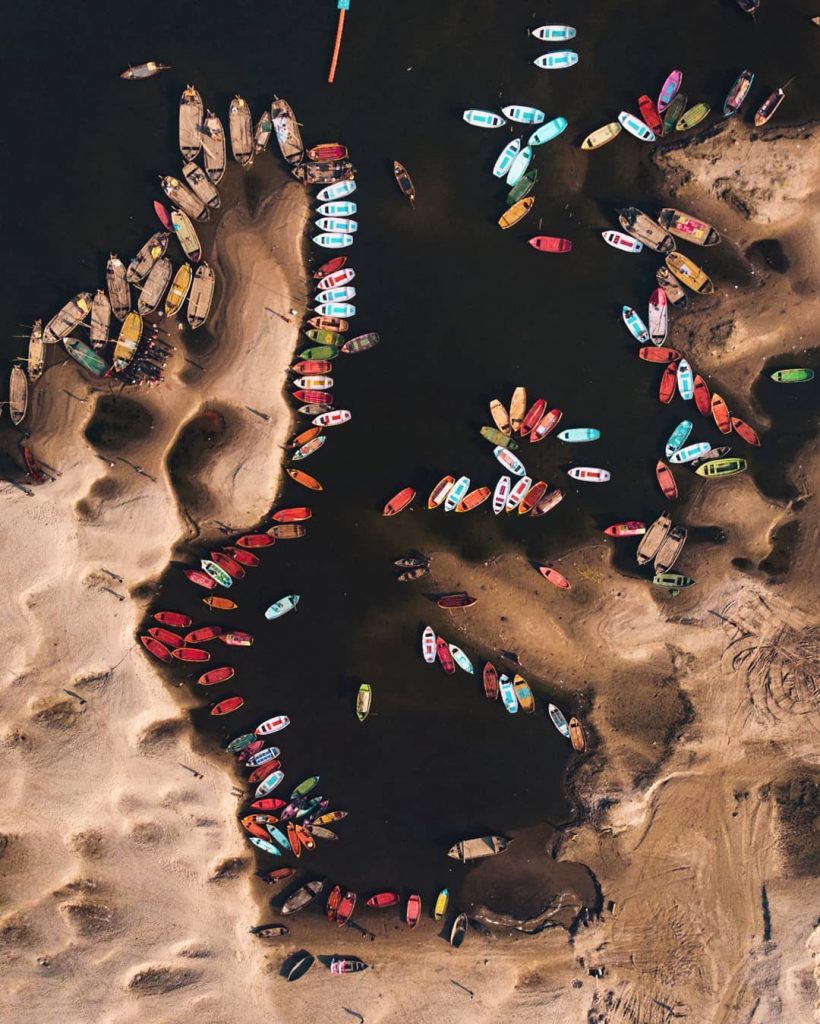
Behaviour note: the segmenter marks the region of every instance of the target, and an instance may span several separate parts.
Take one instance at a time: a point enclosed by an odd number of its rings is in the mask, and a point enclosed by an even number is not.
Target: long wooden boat
[[[202,145],[204,157],[205,172],[207,176],[214,185],[218,184],[224,175],[227,161],[225,129],[222,122],[216,114],[209,110],[205,118],[202,136]]]
[[[463,862],[498,855],[507,849],[511,841],[501,836],[495,835],[489,835],[483,837],[459,841],[448,850],[448,856],[452,858]]]
[[[613,140],[622,132],[622,125],[618,122],[609,122],[600,128],[595,130],[587,135],[581,144],[583,150],[592,150],[599,149]]]
[[[686,290],[682,286],[670,272],[666,266],[660,266],[656,272],[656,279],[658,283],[664,290],[670,303],[675,306],[681,308],[685,308],[688,304],[688,296]]]
[[[179,267],[172,281],[165,301],[164,312],[167,317],[173,317],[177,315],[188,294],[193,276],[193,272],[190,264],[186,263]]]
[[[217,582],[206,573],[199,570],[189,568],[183,571],[186,578],[196,585],[209,590],[215,589]]]
[[[658,223],[671,234],[697,245],[702,246],[710,246],[718,244],[721,240],[720,236],[716,229],[707,223],[681,211],[671,208],[662,208],[658,216]]]
[[[188,303],[187,314],[188,323],[192,330],[199,328],[206,322],[210,309],[215,286],[215,275],[209,264],[203,261],[196,270],[191,287]]]
[[[190,161],[183,166],[182,173],[189,188],[206,206],[212,209],[218,208],[221,202],[218,191],[213,183],[198,164]]]
[[[39,319],[33,324],[29,340],[27,365],[28,377],[33,384],[42,374],[45,363],[45,346],[43,342],[43,321]]]
[[[570,739],[573,749],[577,752],[584,753],[586,749],[586,739],[583,727],[579,719],[574,716],[570,718],[568,725],[570,734]]]
[[[669,500],[675,500],[678,496],[678,488],[671,470],[662,460],[658,460],[655,469],[658,484],[665,497]]]
[[[269,111],[266,109],[256,123],[253,142],[254,146],[254,155],[258,155],[266,150],[273,128],[272,118]]]
[[[525,417],[527,406],[527,395],[526,388],[522,386],[517,386],[513,393],[510,404],[510,430],[514,433],[518,432],[522,424]]]
[[[357,693],[355,711],[357,719],[361,722],[365,720],[370,711],[372,702],[372,689],[370,685],[362,682]]]
[[[109,341],[111,310],[111,305],[105,290],[97,289],[92,302],[89,339],[94,347],[102,346]]]
[[[183,212],[179,210],[173,210],[171,216],[172,228],[186,257],[193,263],[199,263],[202,255],[202,246],[189,217]]]
[[[185,162],[193,161],[200,151],[202,144],[203,103],[200,94],[190,83],[184,90],[180,99],[179,120],[179,146]]]
[[[415,204],[416,193],[414,184],[409,174],[404,166],[398,161],[393,161],[393,171],[394,177],[399,188],[402,193],[408,200],[413,208]]]
[[[666,256],[665,261],[668,268],[680,282],[699,294],[709,294],[714,292],[714,284],[705,272],[689,258],[678,252],[672,252]]]
[[[111,253],[107,262],[106,273],[106,281],[109,298],[113,314],[117,319],[123,320],[130,310],[131,304],[129,285],[126,275],[126,269],[123,263],[116,254]]]
[[[199,197],[177,178],[171,175],[166,175],[161,178],[161,187],[166,195],[176,206],[190,217],[200,221],[209,219],[209,210]]]
[[[145,79],[155,76],[164,70],[168,70],[172,66],[152,61],[148,61],[136,65],[130,66],[120,74],[120,78],[131,81]]]
[[[283,158],[290,164],[294,165],[302,163],[304,156],[304,148],[298,123],[291,107],[286,101],[277,97],[271,107],[271,112],[273,127]]]
[[[108,368],[107,362],[92,348],[80,339],[68,337],[62,339],[66,349],[74,360],[95,376],[102,376]]]
[[[654,557],[654,568],[656,573],[664,573],[671,569],[682,551],[687,539],[687,532],[685,528],[673,526],[668,532],[661,543]]]
[[[247,167],[252,163],[254,156],[254,132],[251,114],[247,103],[241,96],[236,95],[229,105],[229,128],[232,152],[235,160],[243,167]]]
[[[169,259],[163,257],[154,264],[139,295],[137,306],[139,314],[143,316],[153,312],[159,304],[170,281],[173,267]]]
[[[639,565],[645,564],[653,560],[672,527],[672,519],[665,511],[647,529],[638,546],[636,554],[636,558]]]
[[[605,535],[615,538],[641,536],[646,533],[646,524],[639,521],[626,521],[619,523],[613,524],[603,530]]]
[[[9,385],[9,410],[12,423],[16,426],[20,425],[24,419],[28,408],[29,379],[24,369],[16,363],[11,369]]]
[[[543,54],[537,57],[533,62],[537,67],[546,70],[555,70],[568,68],[577,64],[579,59],[578,53],[570,50],[560,50]]]
[[[47,344],[52,344],[66,337],[75,327],[86,319],[91,310],[91,292],[81,292],[65,304],[46,325],[43,330],[42,341]]]
[[[142,337],[143,324],[142,317],[137,311],[131,311],[126,316],[121,327],[114,351],[114,363],[122,366],[126,365],[132,358]]]
[[[618,211],[620,225],[624,230],[644,244],[655,251],[663,253],[672,252],[675,248],[675,239],[655,221],[636,207],[628,207]]]
[[[451,674],[455,674],[455,663],[448,644],[442,637],[436,637],[436,655],[441,666],[446,673]]]
[[[156,262],[166,254],[170,236],[169,232],[158,231],[148,239],[129,263],[126,272],[126,282],[131,283],[137,283],[147,277]],[[115,301],[112,296],[112,308],[115,308]]]

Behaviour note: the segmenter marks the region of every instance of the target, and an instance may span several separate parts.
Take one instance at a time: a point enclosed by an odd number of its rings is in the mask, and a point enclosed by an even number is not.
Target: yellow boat
[[[510,428],[512,432],[517,433],[526,414],[527,396],[526,388],[521,385],[515,388],[512,396],[510,406]]]
[[[728,476],[738,474],[746,471],[748,464],[746,460],[742,458],[719,458],[704,463],[696,468],[696,473],[703,477],[708,478]]]
[[[679,252],[675,251],[667,255],[665,259],[666,265],[673,275],[684,285],[699,294],[711,294],[714,290],[713,282],[701,268],[690,259]]]
[[[193,276],[193,271],[190,264],[186,263],[179,267],[173,279],[165,300],[164,310],[166,317],[174,317],[179,311],[189,292]]]
[[[449,901],[449,890],[446,887],[439,892],[435,902],[433,916],[436,921],[441,920],[446,913]]]
[[[581,148],[585,150],[594,150],[600,148],[610,142],[620,134],[622,130],[622,126],[617,122],[611,122],[590,133],[582,142]]]
[[[132,311],[125,316],[114,351],[114,360],[121,360],[125,363],[129,362],[133,356],[142,335],[142,318],[139,313]]]
[[[675,131],[683,131],[691,129],[704,120],[708,115],[710,111],[710,106],[705,103],[698,103],[685,112],[675,125]]]
[[[530,211],[535,201],[534,197],[528,197],[516,203],[505,212],[499,219],[498,223],[501,229],[505,230],[517,223]]]

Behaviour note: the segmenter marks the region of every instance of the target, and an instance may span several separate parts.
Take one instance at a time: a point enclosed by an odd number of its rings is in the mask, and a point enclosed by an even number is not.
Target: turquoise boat
[[[634,309],[625,305],[622,308],[622,318],[627,328],[636,340],[643,345],[649,343],[650,339],[649,332],[644,322]]]
[[[313,242],[321,247],[335,249],[349,247],[353,242],[353,235],[345,233],[322,233],[313,237]]]
[[[508,143],[501,152],[494,165],[492,174],[498,178],[502,178],[508,173],[521,147],[521,139],[517,138]]]
[[[561,432],[557,435],[560,440],[571,443],[580,443],[598,440],[601,435],[600,430],[593,428],[571,428]]]
[[[321,202],[331,201],[343,198],[353,193],[357,188],[356,182],[352,180],[346,180],[325,187],[317,193],[317,199]]]
[[[677,425],[670,435],[666,443],[665,448],[666,458],[670,458],[678,449],[680,449],[688,438],[693,428],[693,422],[685,419]]]
[[[465,653],[458,646],[448,643],[448,647],[455,663],[464,671],[470,674],[474,674],[474,669],[472,663]]]
[[[696,582],[690,577],[677,573],[668,572],[668,573],[655,574],[652,581],[654,585],[672,589],[682,589],[693,585]]]
[[[226,748],[228,752],[235,753],[247,746],[257,738],[254,733],[246,733],[236,738],[228,744]]]
[[[346,218],[320,217],[315,221],[315,225],[323,232],[352,235],[358,230],[358,224],[355,220]]]
[[[685,464],[696,460],[702,457],[712,450],[710,442],[697,442],[685,447],[681,447],[670,456],[670,462],[674,464]]]
[[[694,380],[690,364],[686,359],[682,359],[678,365],[677,374],[677,386],[681,398],[685,400],[691,400],[694,395]]]
[[[88,371],[97,376],[102,376],[108,368],[106,361],[92,348],[83,341],[79,339],[67,337],[63,339],[63,343],[70,356]]]
[[[317,293],[314,300],[317,304],[323,304],[337,302],[345,302],[356,297],[357,292],[355,286],[344,286],[335,288],[326,289]]]
[[[512,206],[521,199],[527,196],[531,191],[538,179],[538,173],[536,168],[528,171],[514,187],[510,191],[505,202],[508,207]]]
[[[469,477],[463,476],[457,480],[448,493],[445,501],[444,508],[446,512],[452,511],[469,491],[470,483]]]
[[[532,147],[528,145],[521,149],[513,161],[506,178],[507,184],[512,187],[518,183],[527,171],[533,155]]]
[[[266,619],[271,620],[278,618],[295,609],[298,604],[300,599],[300,595],[287,595],[267,608],[264,614]]]
[[[790,383],[807,382],[813,380],[815,376],[815,371],[807,368],[787,368],[772,372],[771,379],[778,383]]]
[[[547,70],[551,70],[562,69],[574,66],[578,63],[579,57],[576,52],[569,50],[556,51],[539,56],[533,62],[537,67]]]
[[[540,146],[554,139],[565,131],[568,125],[566,118],[559,116],[548,122],[531,134],[528,140],[528,146]]]
[[[576,34],[576,30],[573,26],[559,25],[544,25],[531,30],[531,35],[540,40],[550,42],[565,41],[575,38]]]
[[[537,108],[526,106],[513,105],[502,108],[502,113],[510,120],[518,123],[535,125],[543,123],[545,119],[545,113]]]
[[[230,575],[212,561],[208,559],[202,559],[200,562],[201,568],[217,583],[223,587],[227,588],[232,586],[233,580]]]
[[[323,798],[320,795],[310,800],[304,807],[297,811],[296,818],[299,820],[312,814],[321,803]]]
[[[254,836],[248,836],[249,841],[257,847],[265,852],[275,856],[281,856],[281,850],[272,843],[264,839]]]
[[[341,302],[343,303],[321,303],[314,307],[315,312],[322,316],[339,317],[337,318],[348,319],[356,315],[356,307],[354,304]]]
[[[278,828],[274,825],[268,823],[265,827],[273,839],[277,843],[285,850],[289,850],[290,845],[286,835]]]
[[[284,779],[284,773],[279,770],[273,772],[260,782],[255,791],[254,799],[261,799],[274,790]]]
[[[320,780],[320,776],[316,775],[308,778],[295,787],[290,798],[293,801],[308,795],[316,786]]]
[[[499,678],[499,691],[505,710],[511,714],[517,713],[519,707],[512,682],[507,674],[502,674]]]
[[[469,124],[475,126],[487,128],[497,128],[503,126],[506,122],[504,118],[495,113],[478,109],[468,109],[463,112],[463,120]]]
[[[351,201],[336,202],[324,203],[317,208],[317,212],[323,217],[338,217],[347,218],[353,216],[357,211],[357,204]]]

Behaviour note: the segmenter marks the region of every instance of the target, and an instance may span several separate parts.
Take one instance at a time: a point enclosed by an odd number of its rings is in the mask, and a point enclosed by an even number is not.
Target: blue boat
[[[499,691],[505,710],[512,714],[517,713],[519,707],[512,682],[507,674],[502,674],[499,678]]]
[[[315,312],[322,316],[336,317],[344,319],[349,319],[356,315],[356,306],[350,303],[321,303],[314,307]]]
[[[618,116],[618,120],[624,129],[641,141],[648,142],[654,142],[656,138],[654,133],[643,121],[626,111],[622,111]]]
[[[513,140],[504,147],[495,163],[492,174],[499,179],[506,175],[510,168],[521,147],[521,139],[519,138]]]
[[[670,456],[670,462],[674,464],[683,464],[691,462],[701,458],[706,455],[712,450],[710,442],[697,442],[685,447],[681,447]]]
[[[261,799],[274,790],[284,779],[284,773],[278,770],[273,772],[260,782],[255,791],[254,795],[254,799]]]
[[[524,176],[532,159],[533,151],[530,146],[525,146],[517,155],[513,161],[506,179],[508,185],[512,187],[516,185]]]
[[[269,606],[265,612],[265,619],[272,620],[282,616],[295,609],[298,604],[300,599],[300,595],[288,595]]]
[[[258,752],[244,762],[244,768],[252,768],[260,766],[278,757],[280,753],[280,749],[275,747],[269,747]]]
[[[290,845],[286,835],[278,828],[274,825],[268,823],[266,826],[267,830],[273,839],[285,850],[289,849]]]
[[[357,185],[355,181],[351,180],[346,180],[325,187],[317,193],[317,199],[321,202],[325,202],[340,199],[351,194],[356,191]]]
[[[549,70],[561,69],[571,67],[578,63],[579,58],[576,52],[569,50],[557,51],[538,56],[533,62],[538,68]]]
[[[543,111],[533,107],[512,105],[502,108],[502,112],[510,120],[518,123],[535,125],[540,124],[545,120],[545,115]]]
[[[566,442],[575,443],[594,441],[599,439],[601,435],[600,430],[593,428],[572,428],[562,431],[557,435],[559,439]]]
[[[267,853],[276,856],[280,856],[281,853],[278,847],[266,840],[255,836],[248,836],[249,841],[257,847]]]
[[[474,669],[470,660],[464,652],[456,645],[448,643],[448,647],[455,663],[464,671],[470,674],[474,674]]]
[[[670,435],[665,446],[665,453],[667,458],[671,458],[671,456],[681,448],[690,435],[693,428],[693,422],[688,420],[682,420],[676,427]]]
[[[352,286],[346,286],[337,288],[324,290],[317,293],[315,297],[314,301],[318,303],[324,303],[342,301],[346,301],[356,296],[356,288]]]
[[[343,233],[323,233],[313,237],[312,241],[320,247],[335,249],[348,247],[353,244],[353,239],[352,235]]]
[[[649,332],[644,322],[634,309],[625,305],[622,308],[622,318],[627,328],[636,340],[642,345],[648,344],[650,340]]]
[[[506,123],[506,119],[495,113],[478,109],[468,109],[463,112],[463,120],[469,124],[475,126],[487,128],[497,128],[502,126]]]
[[[677,384],[680,397],[685,400],[692,400],[694,393],[694,382],[692,370],[690,365],[686,359],[682,359],[678,365],[677,374]]]
[[[548,706],[549,717],[559,732],[568,739],[570,738],[570,732],[568,723],[566,718],[558,707],[550,703]]]
[[[470,478],[462,475],[451,488],[447,495],[444,506],[444,511],[449,512],[455,509],[464,496],[468,493],[470,486]]]
[[[316,226],[324,232],[348,234],[352,234],[356,232],[358,228],[358,223],[354,220],[344,218],[322,217],[315,221]]]
[[[559,116],[548,122],[531,134],[528,140],[528,146],[537,146],[545,144],[560,135],[568,127],[568,122],[565,117]]]
[[[317,212],[324,217],[349,217],[353,215],[357,212],[357,204],[352,201],[341,201],[324,203],[317,208]]]

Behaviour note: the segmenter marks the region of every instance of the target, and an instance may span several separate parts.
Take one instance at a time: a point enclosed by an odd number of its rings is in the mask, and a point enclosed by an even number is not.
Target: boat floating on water
[[[181,152],[186,163],[194,160],[200,151],[202,144],[202,136],[201,131],[204,109],[201,97],[197,90],[189,83],[181,94],[179,114],[179,144]]]
[[[128,67],[125,71],[121,72],[119,77],[125,80],[140,80],[155,76],[161,72],[170,69],[171,65],[164,64],[153,61],[149,61]]]
[[[642,242],[631,236],[612,230],[602,232],[602,237],[608,245],[619,250],[631,253],[638,253],[642,251],[644,247]]]
[[[498,855],[507,849],[511,841],[501,836],[495,835],[489,835],[484,837],[459,841],[448,850],[448,856],[452,858],[463,862]]]
[[[626,111],[621,111],[618,116],[618,121],[624,129],[639,140],[648,143],[654,142],[656,138],[655,133],[641,120],[634,115]]]
[[[679,92],[682,84],[683,76],[683,72],[674,69],[668,76],[664,82],[660,91],[656,105],[658,113],[662,114],[670,105]]]
[[[241,96],[236,95],[229,105],[229,128],[232,150],[234,158],[241,166],[246,167],[252,163],[255,151],[253,122],[248,104]]]
[[[611,478],[609,471],[596,467],[573,467],[567,471],[569,476],[577,481],[593,483],[601,483],[608,482]]]
[[[723,106],[723,113],[724,117],[729,117],[738,112],[746,99],[751,89],[755,76],[753,72],[748,70],[743,70],[738,76],[727,95],[726,99]]]
[[[464,111],[462,117],[465,122],[474,126],[488,128],[498,128],[506,124],[505,118],[493,112],[477,109],[469,109]]]
[[[551,141],[563,133],[566,129],[568,125],[567,119],[562,116],[558,116],[545,124],[532,133],[529,138],[527,144],[530,147],[539,146]]]
[[[655,221],[636,207],[628,207],[618,211],[620,226],[633,237],[656,252],[667,253],[675,249],[675,239]]]
[[[544,41],[552,42],[569,40],[575,38],[576,34],[576,30],[573,26],[559,25],[544,25],[531,30],[530,34],[535,38]]]
[[[539,56],[532,62],[541,69],[550,70],[565,69],[576,65],[579,60],[579,56],[576,51],[566,50],[549,52]]]
[[[581,148],[585,150],[593,150],[598,149],[609,143],[621,133],[622,127],[619,122],[611,122],[595,130],[587,135],[581,144]]]
[[[412,179],[404,166],[399,161],[393,160],[393,171],[394,177],[399,188],[402,193],[408,200],[413,208],[415,204],[416,194],[415,186]]]
[[[709,115],[711,107],[708,104],[701,102],[684,111],[675,123],[674,130],[678,132],[689,130],[702,122]]]
[[[532,125],[537,125],[543,123],[545,119],[545,113],[537,108],[526,106],[511,105],[502,108],[502,112],[508,120],[518,123]]]

